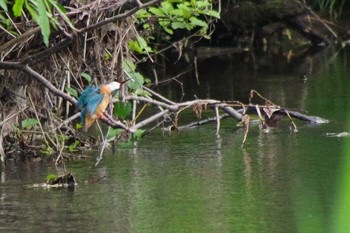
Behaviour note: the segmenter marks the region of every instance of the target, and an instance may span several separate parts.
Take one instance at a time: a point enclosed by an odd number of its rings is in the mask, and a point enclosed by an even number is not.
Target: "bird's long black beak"
[[[120,86],[121,85],[125,83],[131,79],[128,78],[124,80],[125,81],[120,82]]]

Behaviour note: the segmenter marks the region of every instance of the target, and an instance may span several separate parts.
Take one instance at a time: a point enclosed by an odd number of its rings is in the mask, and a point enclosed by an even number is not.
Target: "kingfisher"
[[[120,89],[121,83],[115,81],[108,84],[97,87],[93,85],[87,87],[81,94],[79,98],[77,103],[77,107],[81,110],[81,117],[85,132],[87,131],[90,126],[94,123],[96,119],[101,119],[105,118],[104,113],[108,106],[111,98],[116,91]]]

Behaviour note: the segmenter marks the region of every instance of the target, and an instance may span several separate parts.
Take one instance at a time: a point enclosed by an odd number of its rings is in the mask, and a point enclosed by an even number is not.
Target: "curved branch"
[[[53,85],[46,79],[41,75],[32,69],[28,65],[17,62],[0,62],[0,69],[4,69],[11,70],[16,69],[21,70],[26,73],[30,75],[43,85],[53,93],[58,96],[59,96],[75,105],[78,101],[73,97],[66,93],[58,89]]]

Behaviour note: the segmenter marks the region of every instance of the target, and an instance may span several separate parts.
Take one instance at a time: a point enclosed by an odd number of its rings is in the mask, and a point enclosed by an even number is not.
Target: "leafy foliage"
[[[58,178],[58,175],[54,174],[50,174],[46,176],[45,181],[48,182],[55,180]]]
[[[59,15],[69,26],[69,27],[75,30],[75,28],[68,18],[66,14],[66,10],[55,0],[0,0],[0,7],[7,13],[12,6],[12,12],[14,17],[20,17],[24,11],[26,13],[28,12],[31,17],[40,27],[44,42],[47,47],[49,44],[49,39],[51,32],[51,26],[56,29],[61,25],[57,18]],[[0,18],[2,22],[2,25],[9,29],[12,25],[8,23],[9,18],[0,12]],[[56,15],[52,13],[56,11]]]
[[[81,72],[81,77],[82,77],[90,84],[92,80],[92,77],[88,74],[83,72],[82,74]]]
[[[37,119],[33,118],[29,118],[24,120],[21,122],[21,128],[24,129],[29,129],[39,124],[39,121]]]
[[[68,93],[73,96],[77,98],[78,98],[78,91],[75,89],[70,87],[66,87],[68,88],[65,88]]]
[[[69,152],[72,153],[76,152],[79,150],[77,148],[80,143],[77,139],[75,142],[71,144],[68,148]]]
[[[162,29],[168,34],[172,35],[174,32],[174,30],[181,29],[192,30],[195,28],[199,27],[202,35],[205,36],[208,28],[208,20],[210,20],[205,17],[210,17],[219,18],[219,13],[213,9],[211,1],[207,0],[198,0],[180,1],[168,0],[163,2],[157,7],[152,7],[138,11],[137,16],[139,23],[143,25],[143,28],[148,29],[153,29],[152,21],[156,20]],[[152,20],[148,20],[151,18]]]
[[[129,49],[136,52],[140,54],[146,54],[154,51],[149,47],[147,41],[142,37],[137,35],[136,40],[130,40],[129,43]]]
[[[132,110],[132,106],[130,102],[129,101],[125,103],[119,102],[115,103],[114,106],[114,112],[120,119],[124,119],[131,114]]]
[[[124,60],[122,66],[124,71],[128,77],[131,81],[128,82],[128,86],[131,90],[135,92],[141,88],[145,81],[145,79],[142,74],[141,74],[138,72],[136,72],[136,65],[130,60]]]
[[[346,0],[315,0],[311,1],[311,3],[313,6],[315,8],[320,11],[321,14],[326,14],[332,19],[336,19],[340,17],[343,13],[345,6]]]

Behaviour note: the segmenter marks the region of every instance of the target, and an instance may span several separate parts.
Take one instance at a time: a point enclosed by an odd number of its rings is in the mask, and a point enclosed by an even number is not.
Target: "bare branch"
[[[0,62],[0,69],[6,69],[11,70],[16,69],[21,70],[30,75],[34,78],[41,83],[53,93],[58,96],[59,96],[75,105],[78,101],[73,97],[66,93],[58,89],[54,86],[53,86],[51,82],[46,79],[41,75],[32,69],[27,65],[17,62]]]
[[[154,121],[155,121],[161,117],[169,113],[169,110],[167,109],[165,110],[160,112],[146,119],[147,120],[142,121],[129,129],[130,132],[136,132],[138,128],[139,129]]]
[[[161,2],[163,0],[152,0],[152,1],[142,4],[137,4],[137,6],[128,11],[109,18],[106,18],[102,21],[91,25],[84,28],[79,31],[79,33],[84,33],[100,27],[109,23],[114,22],[123,18],[129,17],[130,16],[139,10],[143,8],[145,8]]]
[[[167,104],[166,103],[155,100],[152,99],[139,96],[128,96],[124,99],[129,100],[135,100],[144,102],[159,106],[163,107],[172,111],[176,111],[180,109],[179,108],[178,104],[175,103],[171,105]],[[119,100],[115,100],[116,103]]]

